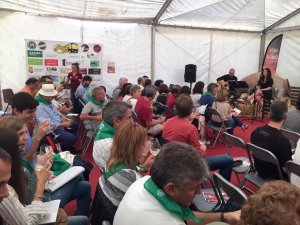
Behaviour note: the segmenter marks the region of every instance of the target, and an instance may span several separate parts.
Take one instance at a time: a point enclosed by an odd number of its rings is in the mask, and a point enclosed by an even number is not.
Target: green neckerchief
[[[199,218],[194,215],[192,211],[189,207],[184,207],[180,206],[177,202],[167,196],[154,182],[151,177],[144,183],[144,188],[156,199],[158,200],[165,209],[171,213],[176,215],[180,218],[185,221],[190,220],[190,219],[197,223],[201,223],[204,219],[203,218]]]
[[[102,109],[102,107],[103,109],[106,104],[105,100],[100,102],[96,101],[97,100],[93,97],[91,97],[89,101],[98,106]]]
[[[212,93],[207,91],[208,92],[206,92],[201,96],[209,96],[214,97]]]
[[[59,175],[71,167],[71,166],[67,161],[62,158],[61,158],[60,154],[54,154],[52,157],[53,162],[52,166],[50,170],[52,171],[55,176],[58,176]]]
[[[43,103],[47,105],[53,104],[50,102],[52,101],[49,101],[39,94],[34,98],[38,101],[38,102]]]
[[[113,175],[118,172],[126,168],[125,164],[123,163],[117,166],[111,167],[110,169],[106,170],[105,171],[104,175],[106,179],[108,179]]]
[[[103,121],[100,126],[99,130],[97,134],[97,136],[96,136],[94,141],[102,140],[103,139],[108,138],[112,138],[114,136],[115,130],[114,128],[104,121]]]
[[[21,157],[22,159],[23,168],[24,166],[30,173],[31,175],[33,173],[33,169],[30,162],[24,157]]]

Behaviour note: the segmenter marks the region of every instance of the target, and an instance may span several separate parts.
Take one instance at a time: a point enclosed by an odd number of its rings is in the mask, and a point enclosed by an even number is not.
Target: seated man
[[[135,111],[137,115],[141,125],[148,129],[148,133],[155,135],[161,133],[165,119],[164,117],[160,117],[158,120],[153,119],[152,108],[152,103],[154,98],[157,91],[156,89],[153,85],[149,85],[144,89],[145,91],[145,96],[139,98],[136,104]]]
[[[199,112],[191,115],[193,107],[193,102],[190,96],[184,94],[179,96],[176,100],[175,106],[177,111],[177,116],[167,120],[164,126],[162,135],[165,140],[170,141],[176,141],[191,145],[198,151],[198,153],[204,156],[206,151],[206,145],[200,145],[199,140],[198,130],[194,125],[190,123],[195,117],[199,116]],[[220,174],[225,178],[230,181],[233,161],[231,157],[227,155],[218,155],[220,156],[206,157],[206,159],[211,170],[216,170],[220,169]]]
[[[285,167],[285,163],[289,160],[292,160],[292,153],[290,141],[286,137],[282,135],[280,130],[285,122],[287,118],[286,114],[288,110],[287,104],[285,102],[277,101],[271,105],[270,112],[270,122],[266,125],[257,128],[252,132],[251,137],[251,141],[253,144],[268,150],[272,152],[277,158],[283,174],[284,178],[287,179],[287,175]],[[259,160],[254,157],[254,161],[255,167],[258,173],[262,178],[267,179],[279,179],[279,174],[277,173],[277,169],[275,165]]]
[[[122,102],[115,100],[110,101],[104,108],[102,112],[103,117],[103,121],[101,125],[98,133],[94,140],[93,153],[93,158],[99,169],[103,172],[105,166],[110,154],[110,149],[112,144],[112,140],[116,129],[118,127],[123,123],[131,120],[132,111],[130,105],[124,102]]]
[[[232,68],[229,70],[229,74],[224,75],[218,78],[217,77],[217,81],[219,81],[223,80],[224,82],[231,81],[236,81],[238,80],[236,76],[235,75],[235,70],[236,69]]]
[[[39,89],[39,80],[33,77],[32,77],[28,79],[25,84],[26,84],[26,86],[22,88],[20,92],[25,92],[29,94],[34,97],[37,93]]]
[[[46,121],[50,123],[52,127],[54,134],[58,135],[61,142],[61,146],[63,150],[68,150],[72,152],[72,153],[76,153],[76,150],[74,146],[76,139],[76,135],[78,127],[78,124],[71,122],[67,117],[62,114],[53,106],[52,101],[57,94],[57,92],[54,88],[54,84],[43,84],[37,95],[36,99],[39,103],[36,113],[36,117],[38,124],[35,125],[38,126],[43,122]]]
[[[112,94],[112,98],[118,100],[119,96],[120,93],[122,88],[123,88],[124,84],[126,84],[128,81],[129,80],[125,77],[121,77],[119,80],[119,84],[114,90]]]
[[[92,131],[91,132],[90,136],[94,131],[98,131],[100,124],[103,119],[102,118],[102,111],[105,106],[107,103],[107,101],[105,97],[106,95],[105,89],[102,87],[95,87],[92,92],[92,96],[90,100],[84,107],[80,115],[80,119],[84,121],[85,126],[88,131]]]
[[[283,128],[291,131],[296,132],[300,134],[300,122],[299,124],[300,118],[300,96],[299,96],[296,103],[296,109],[290,109],[287,114],[287,119],[283,126]]]
[[[138,180],[130,186],[120,204],[115,215],[114,221],[114,225],[122,225],[126,224],[135,225],[156,225],[160,224],[165,225],[205,224],[217,221],[227,222],[231,224],[236,224],[239,219],[240,211],[225,213],[208,213],[196,212],[189,209],[195,195],[199,192],[202,181],[207,174],[207,166],[203,157],[195,151],[192,147],[185,144],[175,143],[169,143],[164,145],[160,152],[156,157],[150,171],[151,176],[146,176]]]
[[[200,97],[199,104],[200,106],[207,105],[207,107],[212,107],[212,106],[215,101],[215,96],[218,90],[218,88],[217,84],[213,83],[210,83],[207,87],[207,91]],[[205,112],[205,118],[206,122],[210,120],[211,119],[209,113]]]
[[[75,95],[78,99],[82,99],[85,94],[89,89],[91,87],[89,87],[92,81],[92,78],[89,76],[87,75],[83,77],[83,82],[78,86],[76,90]]]

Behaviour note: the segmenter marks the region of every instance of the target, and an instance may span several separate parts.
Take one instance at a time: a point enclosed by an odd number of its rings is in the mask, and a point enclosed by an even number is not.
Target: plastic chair
[[[300,176],[300,164],[297,164],[296,162],[289,160],[291,161],[287,161],[286,163],[286,167],[288,174],[290,182],[291,182],[291,174],[294,174],[298,176],[299,178]]]
[[[284,129],[281,129],[281,133],[288,139],[289,139],[289,140],[291,144],[293,153],[295,152],[297,145],[297,143],[300,137],[300,134],[299,133]]]
[[[257,146],[251,143],[247,143],[246,146],[248,150],[254,157],[258,159],[272,164],[276,166],[278,174],[280,179],[283,180],[283,178],[280,166],[278,161],[275,155],[271,152],[263,148]],[[251,192],[254,192],[248,188],[244,186],[245,182],[247,181],[253,184],[258,187],[261,187],[267,181],[261,177],[255,169],[253,162],[252,162],[250,166],[249,171],[245,174],[244,179],[241,185],[241,189],[244,188]]]
[[[207,129],[210,128],[217,132],[217,137],[216,135],[214,143],[210,146],[208,147],[213,148],[215,146],[217,141],[218,141],[221,134],[221,133],[226,132],[227,132],[228,129],[230,129],[230,127],[226,127],[224,122],[218,110],[208,107],[206,108],[206,112],[212,116],[217,116],[221,122],[221,126],[216,126],[211,118],[207,123],[206,127]],[[214,139],[214,138],[210,136],[210,137]],[[221,140],[220,140],[221,142],[223,141]]]
[[[222,211],[226,203],[226,202],[224,199],[222,192],[224,192],[228,195],[229,199],[233,200],[235,202],[241,206],[246,202],[247,198],[247,197],[244,192],[232,184],[228,181],[221,175],[218,173],[214,173],[213,176],[214,182],[219,195],[221,200],[221,205],[219,209],[221,211]]]
[[[249,157],[239,157],[233,159],[235,160],[240,160],[242,161],[242,165],[234,167],[233,166],[233,171],[235,172],[238,182],[241,183],[238,174],[245,174],[249,169],[251,163],[251,158],[250,154],[247,149],[246,146],[245,142],[240,138],[225,132],[224,134],[223,132],[223,136],[225,143],[225,144],[228,154],[230,154],[230,149],[228,149],[232,146],[238,147],[238,148],[242,149],[247,152],[247,156]]]
[[[11,104],[14,94],[13,90],[11,89],[2,89],[3,99],[4,103],[7,103],[7,106],[5,110],[3,115],[5,115],[6,112],[8,108]]]

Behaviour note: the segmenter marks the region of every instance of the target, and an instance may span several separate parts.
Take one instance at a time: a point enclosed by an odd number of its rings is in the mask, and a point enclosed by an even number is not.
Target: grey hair
[[[124,118],[125,114],[126,114],[127,110],[132,108],[133,107],[125,102],[121,102],[117,100],[112,100],[105,106],[102,112],[102,116],[104,121],[109,124],[109,125],[114,126],[113,120],[116,118],[120,119]]]
[[[133,85],[131,86],[129,91],[132,96],[138,89],[140,89],[142,88],[138,85]]]
[[[210,83],[207,87],[207,91],[212,93],[213,89],[214,89],[218,86],[217,85],[216,83]]]
[[[119,83],[126,82],[127,84],[128,78],[124,77],[120,77],[119,79]]]
[[[208,174],[208,167],[206,161],[203,156],[196,151],[192,146],[186,144],[175,142],[169,142],[163,146],[160,152],[156,157],[154,162],[151,168],[151,176],[156,185],[162,189],[167,183],[173,183],[177,187],[182,190],[189,180],[203,180]]]
[[[106,91],[105,90],[104,87],[100,87],[102,86],[98,87],[95,87],[92,92],[92,96],[94,97],[102,90]]]
[[[149,85],[145,87],[145,96],[148,97],[154,97],[157,91],[157,90],[154,85]]]
[[[288,111],[288,107],[286,102],[281,101],[277,101],[273,103],[270,108],[270,120],[276,122],[280,122],[284,120],[286,115]]]

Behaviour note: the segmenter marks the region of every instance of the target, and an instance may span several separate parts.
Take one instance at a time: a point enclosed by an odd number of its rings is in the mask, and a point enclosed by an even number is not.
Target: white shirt
[[[107,138],[99,140],[98,140],[94,142],[93,151],[93,157],[94,161],[101,171],[102,172],[103,172],[107,161],[110,155],[110,151],[112,144],[113,138]]]
[[[115,215],[113,225],[174,225],[185,225],[184,221],[166,210],[144,187],[144,183],[150,176],[146,176],[140,179],[139,179],[130,186],[121,202]]]

